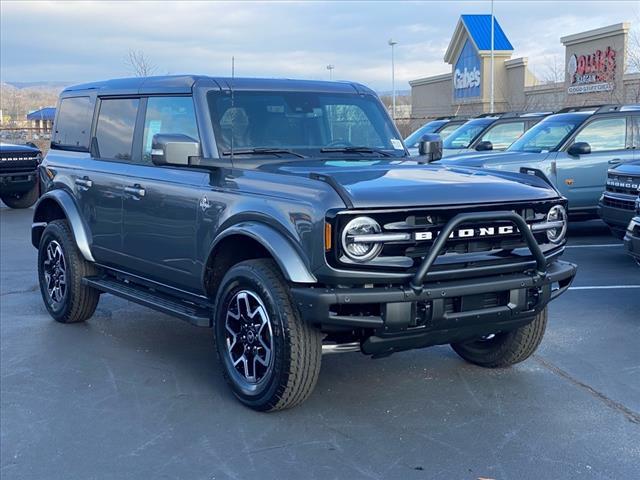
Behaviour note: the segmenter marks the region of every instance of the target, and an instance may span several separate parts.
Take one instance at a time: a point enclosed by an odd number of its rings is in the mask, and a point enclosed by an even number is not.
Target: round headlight
[[[548,239],[553,243],[560,243],[564,239],[567,229],[567,213],[563,206],[559,205],[554,205],[549,211],[547,215],[547,222],[560,222],[563,225],[553,228],[546,230]]]
[[[366,242],[356,239],[360,235],[367,235],[379,233],[381,229],[380,225],[373,219],[369,217],[357,217],[348,222],[344,228],[341,237],[343,250],[347,257],[356,262],[366,262],[376,257],[382,249],[382,244],[375,242]]]

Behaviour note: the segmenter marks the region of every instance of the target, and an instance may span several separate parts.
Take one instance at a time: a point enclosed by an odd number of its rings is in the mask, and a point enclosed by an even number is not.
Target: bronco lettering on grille
[[[503,225],[505,226],[491,227],[465,228],[453,231],[449,237],[453,239],[476,238],[490,237],[497,236],[515,234],[517,231],[515,227],[510,225]],[[423,232],[414,232],[414,240],[419,241],[433,240],[441,231],[423,231]]]

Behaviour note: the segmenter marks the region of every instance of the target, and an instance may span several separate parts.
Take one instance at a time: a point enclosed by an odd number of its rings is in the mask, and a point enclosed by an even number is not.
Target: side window
[[[102,158],[122,160],[131,160],[133,139],[137,113],[139,103],[139,99],[106,99],[101,101],[95,136],[96,138],[99,155]]]
[[[89,97],[84,96],[82,97],[75,97],[63,98],[61,101],[52,140],[52,145],[63,148],[65,147],[83,149],[89,148],[89,139],[93,112]]]
[[[164,133],[171,134],[182,134],[190,137],[197,141],[199,141],[196,119],[192,97],[150,97],[147,101],[147,105],[145,118],[143,140],[143,153],[142,158],[144,163],[151,163],[151,154],[153,135]]]
[[[438,133],[443,140],[447,137],[454,131],[462,125],[460,124],[454,124],[452,125],[447,125],[441,129]]]
[[[626,132],[626,118],[610,118],[608,119],[601,119],[591,122],[582,129],[574,139],[574,143],[579,142],[587,142],[591,147],[591,152],[614,150],[622,150],[625,148]]]
[[[509,123],[504,123],[496,125],[483,135],[481,141],[489,141],[493,144],[493,148],[497,150],[504,149],[508,147],[524,133],[525,129],[525,122],[511,122]]]
[[[640,116],[637,115],[632,117],[633,121],[633,148],[637,150],[640,149]]]

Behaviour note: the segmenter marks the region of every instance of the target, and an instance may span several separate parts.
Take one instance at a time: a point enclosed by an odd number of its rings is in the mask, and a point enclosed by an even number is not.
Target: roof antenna
[[[231,95],[231,108],[232,112],[231,121],[231,131],[230,154],[230,158],[233,167],[234,157],[234,128],[233,128],[235,121],[235,115],[236,113],[234,107],[234,91],[233,84],[234,86],[235,68],[235,58],[236,57],[232,56],[231,61],[231,81],[230,85]]]

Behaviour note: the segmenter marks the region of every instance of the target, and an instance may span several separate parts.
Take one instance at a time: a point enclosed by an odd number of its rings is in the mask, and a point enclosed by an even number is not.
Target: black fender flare
[[[256,221],[244,221],[231,226],[216,236],[209,250],[209,256],[214,252],[219,243],[226,238],[232,235],[243,235],[248,237],[262,245],[272,256],[282,271],[286,279],[294,283],[314,284],[317,283],[317,279],[310,271],[302,255],[287,237],[269,225]]]
[[[51,205],[51,202],[55,203],[62,211],[72,230],[78,249],[86,260],[91,262],[95,262],[91,250],[92,237],[79,211],[78,207],[73,198],[69,193],[61,189],[56,189],[48,192],[41,197],[35,206],[31,233],[32,245],[38,249],[41,236],[47,224],[51,219],[46,216],[47,205]]]

